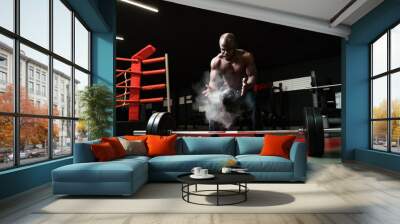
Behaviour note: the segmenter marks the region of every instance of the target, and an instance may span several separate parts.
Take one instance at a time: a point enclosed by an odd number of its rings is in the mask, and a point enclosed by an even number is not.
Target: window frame
[[[391,43],[391,33],[392,29],[400,25],[400,21],[397,21],[388,28],[374,39],[368,44],[369,50],[369,100],[369,132],[370,130],[369,139],[369,150],[384,152],[394,154],[400,154],[400,152],[392,152],[392,139],[391,131],[392,121],[400,120],[400,117],[392,117],[391,98],[391,94],[392,88],[391,83],[392,75],[394,75],[400,71],[400,67],[395,68],[391,69],[391,50],[392,52]],[[373,118],[373,81],[377,79],[382,77],[386,77],[387,93],[387,106],[386,104],[387,116],[384,118]],[[379,74],[373,75],[373,44],[378,40],[385,35],[387,33],[387,64],[387,68],[385,72]],[[373,123],[373,122],[377,121],[387,121],[386,127],[387,125],[386,151],[381,150],[374,148]]]
[[[71,66],[71,89],[72,97],[71,102],[74,106],[75,100],[75,90],[74,86],[75,78],[75,68],[89,76],[89,81],[88,85],[92,86],[92,60],[91,53],[92,45],[91,41],[92,35],[92,31],[84,21],[72,8],[65,0],[58,0],[67,8],[71,11],[71,16],[70,20],[71,24],[71,59],[68,59],[54,52],[53,37],[53,20],[53,0],[48,0],[49,4],[49,45],[48,49],[39,45],[20,35],[20,0],[13,0],[14,19],[14,30],[12,31],[0,26],[0,35],[13,39],[12,69],[11,69],[14,81],[14,97],[13,102],[14,112],[0,112],[0,116],[11,116],[13,119],[13,149],[14,157],[13,166],[10,167],[0,168],[0,172],[21,167],[45,162],[51,160],[73,156],[75,139],[75,126],[80,117],[75,117],[75,108],[73,107],[70,116],[59,116],[53,115],[53,70],[53,58],[67,65]],[[21,113],[20,108],[20,68],[21,61],[20,48],[22,44],[48,56],[48,81],[45,88],[47,92],[45,93],[48,98],[48,113],[45,115]],[[43,160],[36,162],[21,164],[20,157],[20,119],[25,117],[30,118],[43,118],[47,119],[48,125],[48,133],[47,140],[49,144],[47,149],[48,153],[48,157]],[[53,151],[54,153],[53,141],[53,121],[62,120],[71,121],[71,153],[68,155],[58,156],[54,158]],[[76,17],[88,32],[89,36],[88,43],[88,70],[75,63],[75,29],[74,20]],[[34,68],[33,73],[34,76],[32,80],[35,87],[36,81],[36,71]],[[30,81],[29,73],[26,74],[26,82]],[[42,79],[38,79],[40,84]]]

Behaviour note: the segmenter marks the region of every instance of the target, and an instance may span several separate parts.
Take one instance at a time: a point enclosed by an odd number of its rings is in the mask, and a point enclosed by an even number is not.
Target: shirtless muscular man
[[[236,113],[240,113],[240,107],[245,106],[250,113],[252,123],[250,127],[254,130],[256,125],[255,116],[255,98],[253,90],[256,80],[256,68],[253,56],[251,53],[241,49],[237,49],[236,37],[231,33],[225,33],[219,38],[220,53],[215,57],[211,61],[210,81],[203,93],[206,97],[213,91],[223,91],[223,95],[222,102],[225,106],[228,112]],[[210,120],[209,130],[219,130],[223,129],[218,122]]]

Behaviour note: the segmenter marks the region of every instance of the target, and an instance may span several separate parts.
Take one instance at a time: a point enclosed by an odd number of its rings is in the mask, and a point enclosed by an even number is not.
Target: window
[[[75,73],[75,117],[79,117],[81,113],[81,108],[79,107],[80,99],[80,92],[84,90],[89,84],[89,74],[87,74],[78,70],[76,70]]]
[[[0,67],[5,68],[7,67],[7,56],[2,54],[0,54]]]
[[[77,18],[75,18],[75,62],[80,66],[88,70],[89,68],[89,33],[87,30]]]
[[[47,49],[49,48],[49,13],[44,13],[49,11],[49,0],[34,0],[36,1],[28,0],[20,0],[20,32],[21,36]]]
[[[34,85],[32,81],[29,81],[28,84],[28,92],[29,94],[33,94],[34,92]]]
[[[34,71],[32,70],[34,70],[32,66],[29,66],[29,68],[28,75],[30,80],[33,80],[34,78]]]
[[[14,140],[13,142],[14,136],[14,131],[13,117],[11,116],[6,116],[0,115],[0,125],[1,123],[0,134],[1,138],[0,139],[0,170],[8,168],[13,167],[14,163]]]
[[[11,61],[7,60],[13,58],[14,45],[13,40],[5,36],[0,33],[0,73],[0,112],[7,112],[9,113],[14,111],[14,86],[13,79],[14,81],[13,75],[14,77],[13,66],[9,65]],[[0,15],[0,20],[1,20],[3,15]],[[0,14],[3,12],[0,8]],[[0,6],[4,3],[1,1]],[[1,134],[0,137],[1,140]],[[0,162],[1,165],[1,159]]]
[[[61,157],[72,155],[74,143],[79,135],[79,140],[86,138],[86,125],[77,126],[79,117],[79,113],[74,114],[76,102],[79,98],[78,93],[86,86],[90,85],[90,32],[86,26],[63,0],[0,0],[0,127],[0,170],[8,169]],[[18,88],[15,88],[15,79],[18,79]],[[13,58],[18,58],[17,63]],[[13,21],[19,21],[16,25]],[[14,133],[14,129],[19,131]]]
[[[40,81],[40,71],[37,67],[36,72],[36,80],[39,81]]]
[[[71,21],[72,17],[72,12],[59,0],[53,0],[53,38],[54,52],[67,59],[71,61],[72,45],[72,25]]]
[[[60,114],[60,109],[56,104],[60,105],[58,106],[62,106],[58,101],[59,94],[61,95],[60,98],[61,102],[64,103],[64,96],[67,96],[71,101],[72,99],[72,91],[69,89],[65,89],[64,87],[65,83],[69,83],[72,84],[72,70],[71,66],[65,64],[55,59],[54,58],[53,63],[54,67],[53,74],[54,81],[53,82],[54,97],[53,102],[53,114],[56,115]],[[66,110],[66,114],[62,113],[62,116],[65,116],[72,117],[72,109],[69,105]],[[72,101],[67,104],[72,105]]]
[[[42,96],[46,97],[46,86],[43,86],[42,84],[42,89],[41,93],[42,91]]]
[[[0,84],[4,86],[7,84],[7,76],[6,72],[2,71],[0,71]]]
[[[36,95],[40,95],[40,84],[36,84]]]
[[[53,153],[53,157],[59,157],[67,155],[70,155],[72,152],[72,124],[71,120],[64,120],[56,119],[58,120],[53,120],[53,144],[54,148]]]
[[[370,45],[371,57],[371,131],[371,149],[396,153],[400,153],[400,92],[398,88],[400,85],[400,24],[399,24],[386,32]]]
[[[0,3],[0,26],[11,31],[14,31],[14,19],[13,21],[14,15],[14,0],[1,0]]]

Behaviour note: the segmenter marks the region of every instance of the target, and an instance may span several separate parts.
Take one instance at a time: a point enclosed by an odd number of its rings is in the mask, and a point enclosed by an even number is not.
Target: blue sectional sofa
[[[307,159],[306,147],[304,143],[297,142],[293,143],[290,153],[290,159],[272,156],[258,156],[263,144],[263,137],[182,137],[177,139],[176,149],[178,155],[150,157],[142,156],[128,156],[121,159],[105,162],[96,162],[89,145],[100,142],[96,141],[75,144],[74,163],[52,170],[53,194],[84,195],[130,195],[134,193],[148,181],[158,182],[163,181],[175,181],[178,175],[189,172],[194,167],[199,166],[208,169],[212,172],[217,172],[231,159],[236,160],[241,167],[246,169],[256,177],[256,181],[265,182],[302,182],[306,181]]]

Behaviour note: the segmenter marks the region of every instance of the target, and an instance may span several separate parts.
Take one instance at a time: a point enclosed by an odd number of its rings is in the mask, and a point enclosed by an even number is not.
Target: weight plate
[[[312,135],[310,140],[313,145],[314,151],[314,156],[318,157],[322,157],[324,153],[324,137],[323,120],[322,116],[317,108],[314,108],[313,112],[315,113],[313,114],[314,120],[314,134]]]
[[[154,120],[154,122],[151,130],[151,134],[160,135],[161,130],[160,125],[160,121],[162,118],[165,112],[159,112],[156,116]]]
[[[165,112],[160,120],[158,128],[158,133],[161,135],[169,135],[171,131],[171,130],[175,129],[175,124],[174,119],[171,113]]]
[[[311,157],[314,153],[314,144],[312,144],[313,134],[315,129],[315,125],[313,113],[313,108],[306,107],[305,109],[304,107],[304,116],[305,130],[306,128],[305,134],[304,132],[306,142],[308,149],[308,153]]]
[[[153,113],[153,114],[150,118],[147,125],[146,132],[147,134],[162,135],[169,135],[171,131],[175,128],[175,122],[173,117],[171,113],[165,112],[155,112],[157,113]]]
[[[154,113],[150,116],[150,117],[147,123],[146,130],[146,134],[152,134],[152,131],[155,119],[158,116],[158,112]]]

